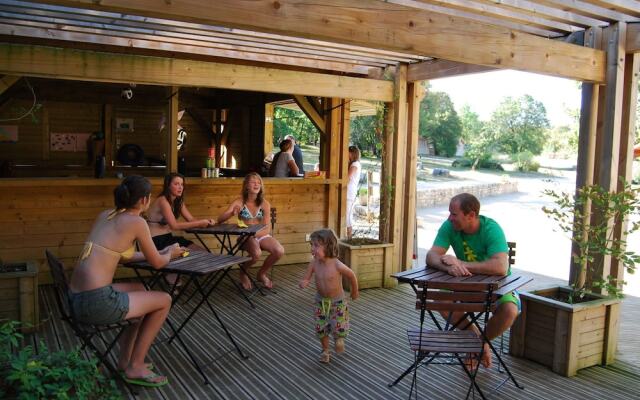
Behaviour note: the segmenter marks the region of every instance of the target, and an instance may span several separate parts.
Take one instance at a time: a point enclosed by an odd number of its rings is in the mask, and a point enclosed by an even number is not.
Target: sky
[[[509,70],[503,70],[434,80],[430,80],[431,90],[448,93],[455,105],[456,110],[460,110],[464,104],[469,104],[472,110],[478,114],[482,120],[489,120],[491,114],[505,97],[509,96],[517,98],[527,94],[531,95],[534,99],[543,103],[547,112],[547,116],[552,126],[563,125],[569,125],[573,123],[566,109],[580,109],[581,91],[576,81],[542,75]]]

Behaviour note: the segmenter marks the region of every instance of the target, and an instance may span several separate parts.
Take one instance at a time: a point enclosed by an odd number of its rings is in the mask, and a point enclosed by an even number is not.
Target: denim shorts
[[[116,291],[111,285],[77,293],[69,292],[69,297],[71,312],[74,318],[81,323],[98,325],[118,323],[124,320],[129,310],[129,295],[125,292]]]

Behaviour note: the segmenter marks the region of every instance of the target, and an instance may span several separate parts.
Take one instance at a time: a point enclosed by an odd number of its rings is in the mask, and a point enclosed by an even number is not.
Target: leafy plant
[[[113,380],[104,376],[97,367],[97,359],[92,357],[87,360],[83,358],[79,349],[68,352],[50,352],[44,343],[40,342],[37,355],[31,344],[18,349],[23,337],[17,330],[19,323],[14,320],[0,324],[0,398],[13,397],[20,399],[121,399],[120,394]]]
[[[601,289],[605,290],[610,296],[622,297],[622,289],[625,282],[610,275],[605,279],[598,275],[604,264],[604,257],[609,256],[618,261],[629,274],[635,273],[636,263],[640,263],[640,255],[626,250],[626,237],[640,228],[637,218],[630,222],[630,217],[640,215],[640,190],[623,181],[623,189],[617,192],[608,192],[598,185],[590,185],[580,188],[576,194],[558,193],[552,190],[545,190],[544,193],[552,198],[555,204],[553,208],[543,207],[543,212],[558,223],[559,229],[572,235],[573,248],[572,257],[576,273],[572,278],[570,283],[573,290],[568,299],[569,303],[579,302],[587,295]],[[615,236],[613,227],[622,227],[621,235]]]
[[[534,155],[529,151],[523,151],[512,156],[512,160],[514,161],[516,169],[519,171],[528,172],[537,172],[540,166],[538,162],[534,160]]]

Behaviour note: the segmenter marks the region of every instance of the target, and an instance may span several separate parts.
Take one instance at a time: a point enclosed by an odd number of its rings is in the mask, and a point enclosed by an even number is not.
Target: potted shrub
[[[3,306],[0,309],[0,320],[17,320],[21,322],[21,328],[22,332],[29,332],[35,330],[39,323],[38,279],[38,267],[36,261],[31,261],[15,263],[4,263],[0,259],[0,289]]]
[[[629,217],[640,214],[640,191],[625,183],[619,192],[609,192],[597,185],[585,186],[579,189],[575,195],[547,190],[545,194],[552,197],[556,206],[552,208],[543,208],[544,213],[558,223],[558,228],[572,236],[572,259],[574,275],[570,280],[570,286],[549,287],[522,293],[522,314],[511,329],[509,353],[536,361],[552,368],[554,372],[567,376],[574,376],[579,369],[599,364],[606,365],[614,360],[617,344],[620,304],[624,282],[610,276],[603,278],[601,273],[606,257],[615,260],[629,273],[634,273],[636,263],[640,262],[640,256],[626,250],[626,237],[640,228],[640,222],[629,223]],[[613,227],[622,227],[621,235],[615,236]]]
[[[339,240],[339,258],[343,263],[351,268],[357,276],[360,289],[379,287],[393,287],[397,284],[396,280],[391,278],[392,268],[392,262],[393,244],[383,242],[377,239],[369,237],[371,233],[369,228],[369,232],[358,232],[350,239],[343,238]],[[342,281],[346,290],[350,290],[349,282],[346,279]]]
[[[16,321],[9,321],[0,325],[0,398],[33,399],[120,399],[121,396],[113,380],[105,377],[97,367],[97,359],[93,357],[87,360],[82,358],[80,348],[70,352],[61,351],[57,352],[49,352],[43,341],[39,344],[37,355],[31,345],[19,348],[22,341],[22,336],[17,330],[20,324]]]

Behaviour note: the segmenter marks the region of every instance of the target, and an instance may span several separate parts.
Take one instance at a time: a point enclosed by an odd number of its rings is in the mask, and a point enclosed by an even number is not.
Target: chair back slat
[[[494,293],[498,283],[491,282],[487,283],[474,282],[460,283],[448,283],[445,285],[440,282],[430,282],[416,292],[416,309],[420,310],[437,311],[447,311],[473,313],[478,313],[487,311],[492,309],[498,296]],[[441,290],[439,286],[445,286],[446,290]]]
[[[428,284],[429,289],[443,289],[452,291],[469,292],[474,291],[495,290],[499,287],[499,283],[495,281],[490,282],[474,281],[470,279],[464,282],[431,281]]]
[[[508,260],[509,266],[513,266],[515,264],[516,248],[516,243],[514,242],[507,242],[508,246]]]
[[[272,207],[270,210],[271,229],[273,235],[274,231],[275,225],[277,221],[277,211],[275,207]]]
[[[50,269],[54,284],[56,295],[56,301],[63,318],[70,319],[71,315],[69,304],[68,292],[69,288],[68,282],[64,270],[64,266],[60,260],[48,250],[45,250],[46,256]]]

